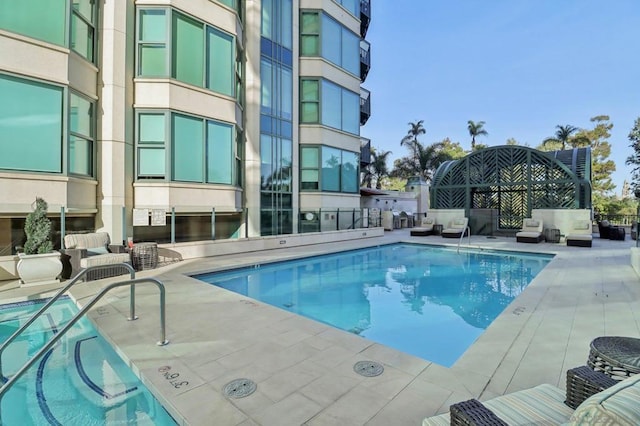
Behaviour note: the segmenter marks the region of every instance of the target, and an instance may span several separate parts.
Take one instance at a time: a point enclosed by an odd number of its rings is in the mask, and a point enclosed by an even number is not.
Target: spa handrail
[[[56,301],[67,291],[89,272],[101,269],[113,268],[115,265],[111,264],[109,265],[98,265],[89,267],[82,270],[66,285],[62,288],[38,311],[33,315],[16,331],[4,342],[0,346],[0,381],[3,381],[2,364],[2,354],[5,349],[12,342],[27,328],[38,318]],[[129,270],[132,281],[135,278],[135,270],[129,263],[123,263],[119,265]],[[130,318],[135,319],[133,311]],[[132,298],[136,298],[132,292]]]
[[[37,360],[57,343],[72,326],[108,292],[114,288],[129,285],[131,286],[142,283],[149,282],[156,284],[160,291],[160,318],[161,338],[156,345],[163,346],[170,342],[166,340],[165,327],[165,291],[164,284],[156,278],[141,278],[132,280],[113,283],[106,286],[86,305],[50,340],[39,350],[37,354],[28,360],[0,389],[0,403],[4,395],[15,383]]]
[[[471,245],[470,240],[470,236],[471,236],[470,232],[470,228],[468,225],[461,233],[458,244],[457,249],[457,253],[459,253],[461,242],[462,244],[462,240],[464,237],[465,233],[467,233],[468,239],[468,243],[469,247]]]

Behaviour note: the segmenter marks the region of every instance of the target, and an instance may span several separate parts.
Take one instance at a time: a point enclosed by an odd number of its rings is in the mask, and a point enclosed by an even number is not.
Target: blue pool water
[[[461,251],[440,247],[404,244],[385,246],[214,273],[198,275],[198,279],[359,335],[380,343],[445,366],[451,366],[504,309],[517,297],[554,256],[493,251]]]
[[[103,338],[97,332],[88,319],[83,318],[70,329],[63,338],[32,367],[4,396],[1,403],[1,425],[47,425],[106,425],[113,424],[144,425],[177,425],[171,417]],[[10,377],[77,313],[78,309],[70,299],[62,298],[55,303],[15,341],[7,347],[2,355],[3,374]],[[0,306],[0,342],[4,341],[47,301],[17,303]]]

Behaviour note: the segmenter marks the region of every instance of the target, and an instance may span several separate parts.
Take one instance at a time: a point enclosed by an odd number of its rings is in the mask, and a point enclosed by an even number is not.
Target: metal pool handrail
[[[457,253],[459,253],[461,243],[465,233],[466,231],[468,238],[468,243],[469,247],[471,245],[470,240],[470,227],[468,226],[461,232],[460,236],[457,249]]]
[[[0,403],[3,396],[24,373],[44,354],[53,347],[72,326],[108,292],[114,288],[128,285],[133,286],[140,283],[151,282],[157,285],[160,291],[160,318],[161,338],[157,345],[162,346],[170,342],[166,340],[165,327],[165,291],[164,284],[156,278],[140,278],[121,282],[113,283],[105,287],[86,305],[49,341],[39,350],[37,354],[28,360],[19,371],[14,374],[0,389]],[[1,421],[1,413],[0,415],[0,423]]]
[[[2,354],[7,347],[27,328],[38,318],[56,301],[68,290],[89,272],[92,271],[102,269],[112,268],[116,265],[110,264],[108,265],[98,265],[89,267],[82,270],[65,286],[58,291],[43,307],[32,316],[0,346],[0,381],[3,381],[2,364]],[[129,270],[132,279],[135,279],[135,269],[130,264],[124,263],[119,265]],[[132,294],[131,292],[132,301],[135,297],[132,286]],[[130,319],[135,319],[134,315],[134,311],[132,311]]]

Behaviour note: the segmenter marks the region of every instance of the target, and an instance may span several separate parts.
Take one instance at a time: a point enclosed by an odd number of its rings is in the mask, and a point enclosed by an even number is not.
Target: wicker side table
[[[592,368],[597,371],[601,371],[615,379],[621,380],[632,375],[640,373],[640,338],[636,338],[615,336],[602,336],[593,340],[590,345],[590,351],[587,363]]]
[[[146,243],[136,243],[131,250],[132,265],[136,271],[152,269],[156,268],[158,263],[158,254],[157,243],[153,242]]]
[[[559,243],[561,238],[560,230],[558,229],[545,229],[544,233],[545,237],[545,240],[550,243]]]

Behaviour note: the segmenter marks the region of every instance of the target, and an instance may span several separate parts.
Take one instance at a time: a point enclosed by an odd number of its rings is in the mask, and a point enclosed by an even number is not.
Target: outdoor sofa
[[[459,238],[463,235],[467,235],[468,231],[468,218],[464,217],[462,218],[458,218],[454,219],[450,222],[449,227],[442,230],[441,235],[444,238]]]
[[[516,233],[516,241],[526,243],[540,243],[544,239],[543,232],[543,221],[538,219],[528,218],[524,220],[522,229]]]
[[[122,267],[122,263],[131,263],[131,259],[130,255],[122,245],[111,245],[108,232],[96,232],[98,233],[70,234],[64,236],[65,249],[61,250],[63,265],[63,278],[73,278],[82,270],[89,267],[99,265],[114,265],[110,268],[102,268],[98,270],[88,272],[85,278],[87,280],[92,280],[105,278],[125,274],[129,272],[126,267]]]
[[[569,234],[565,238],[567,246],[592,247],[592,225],[591,220],[576,220],[573,224],[572,228]]]
[[[607,425],[631,426],[640,425],[640,374],[618,382],[601,372],[594,371],[587,366],[581,366],[567,371],[567,383],[565,392],[553,385],[546,384],[500,396],[484,402],[473,399],[450,405],[451,412],[423,419],[422,426],[453,425]]]
[[[432,235],[434,232],[435,218],[431,217],[422,217],[419,226],[412,228],[410,232],[410,236],[425,236]]]

